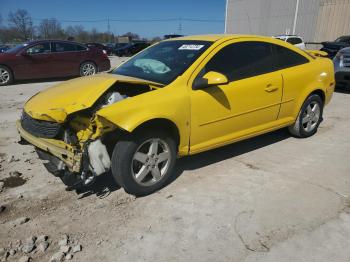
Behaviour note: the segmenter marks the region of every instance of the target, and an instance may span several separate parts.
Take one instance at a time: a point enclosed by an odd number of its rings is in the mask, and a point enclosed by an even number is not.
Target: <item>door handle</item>
[[[279,88],[276,86],[268,85],[264,90],[267,92],[273,92],[278,90]]]

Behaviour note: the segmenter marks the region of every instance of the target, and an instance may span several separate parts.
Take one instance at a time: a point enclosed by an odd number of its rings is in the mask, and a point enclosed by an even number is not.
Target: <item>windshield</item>
[[[171,82],[184,72],[212,43],[208,41],[188,40],[174,40],[172,41],[166,41],[158,43],[138,54],[111,72],[111,73],[129,76],[143,79],[163,84],[165,85]]]
[[[350,36],[342,36],[338,38],[334,41],[337,42],[350,42]]]
[[[24,47],[28,45],[29,44],[20,44],[16,46],[5,51],[5,53],[14,53],[20,50]]]

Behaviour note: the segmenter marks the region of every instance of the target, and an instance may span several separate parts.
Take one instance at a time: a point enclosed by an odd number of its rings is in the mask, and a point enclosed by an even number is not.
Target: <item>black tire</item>
[[[89,61],[82,63],[80,66],[79,73],[80,71],[80,76],[87,76],[96,74],[98,72],[97,67],[94,62]]]
[[[136,134],[117,142],[114,148],[112,156],[112,174],[117,183],[128,193],[137,196],[142,196],[150,194],[162,188],[168,181],[174,169],[177,155],[177,149],[175,141],[165,133],[157,130],[152,129],[139,132]],[[144,144],[151,139],[155,139],[166,143],[167,147],[167,153],[170,153],[170,159],[166,170],[158,182],[152,182],[154,178],[151,170],[144,179],[151,178],[150,181],[155,184],[147,185],[142,185],[136,181],[133,174],[134,163],[135,165],[134,155],[137,150],[141,150]],[[162,167],[162,163],[156,164]],[[159,168],[160,171],[163,168]]]
[[[303,138],[309,137],[313,135],[317,132],[318,127],[322,120],[323,112],[323,102],[320,96],[316,94],[312,94],[306,99],[301,108],[295,123],[292,125],[288,127],[289,132],[294,136],[296,137]],[[307,115],[307,111],[308,107],[316,106],[317,104],[319,108],[319,113],[317,121],[313,121],[315,122],[309,126],[313,127],[309,130],[305,127],[309,124],[303,122],[303,117],[305,120],[308,116]],[[315,114],[312,116],[314,117],[317,115]],[[311,119],[311,116],[308,118]]]
[[[0,76],[0,86],[4,86],[9,85],[13,83],[13,76],[12,72],[8,67],[1,65],[0,66],[0,74],[3,74],[1,75]]]

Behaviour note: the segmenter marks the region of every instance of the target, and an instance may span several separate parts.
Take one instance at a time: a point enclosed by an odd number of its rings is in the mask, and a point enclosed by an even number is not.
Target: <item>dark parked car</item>
[[[130,56],[135,54],[141,51],[147,47],[150,46],[150,43],[144,42],[134,42],[132,43],[126,44],[126,45],[119,48],[116,48],[114,51],[115,55],[120,56]]]
[[[113,48],[110,47],[102,44],[100,43],[86,43],[85,45],[89,47],[94,47],[99,49],[105,51],[106,54],[108,55],[112,55],[113,51]]]
[[[0,45],[0,53],[2,53],[8,50],[9,48],[10,50],[10,46],[6,45]]]
[[[174,38],[183,37],[183,35],[175,34],[170,34],[168,35],[164,35],[164,39],[170,39]]]
[[[349,47],[350,45],[350,36],[342,36],[338,38],[333,42],[322,42],[323,48],[319,49],[322,51],[323,51],[327,52],[330,58],[334,58],[334,57],[338,52],[340,50],[346,47]]]
[[[89,48],[82,44],[68,41],[52,40],[44,40],[42,41],[35,41],[19,45],[0,54],[0,85],[6,85],[15,80],[47,78],[57,77],[74,76],[78,75],[83,76],[92,75],[100,71],[105,71],[110,69],[110,61],[107,56],[102,50],[95,48]]]
[[[334,58],[333,60],[335,73],[335,76],[337,87],[350,89],[350,47],[348,47],[340,50]]]

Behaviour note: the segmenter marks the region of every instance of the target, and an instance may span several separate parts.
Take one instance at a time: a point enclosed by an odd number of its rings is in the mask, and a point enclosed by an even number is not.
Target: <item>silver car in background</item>
[[[333,60],[335,72],[335,76],[337,87],[343,88],[350,89],[350,47],[348,47],[340,50],[336,55]]]

